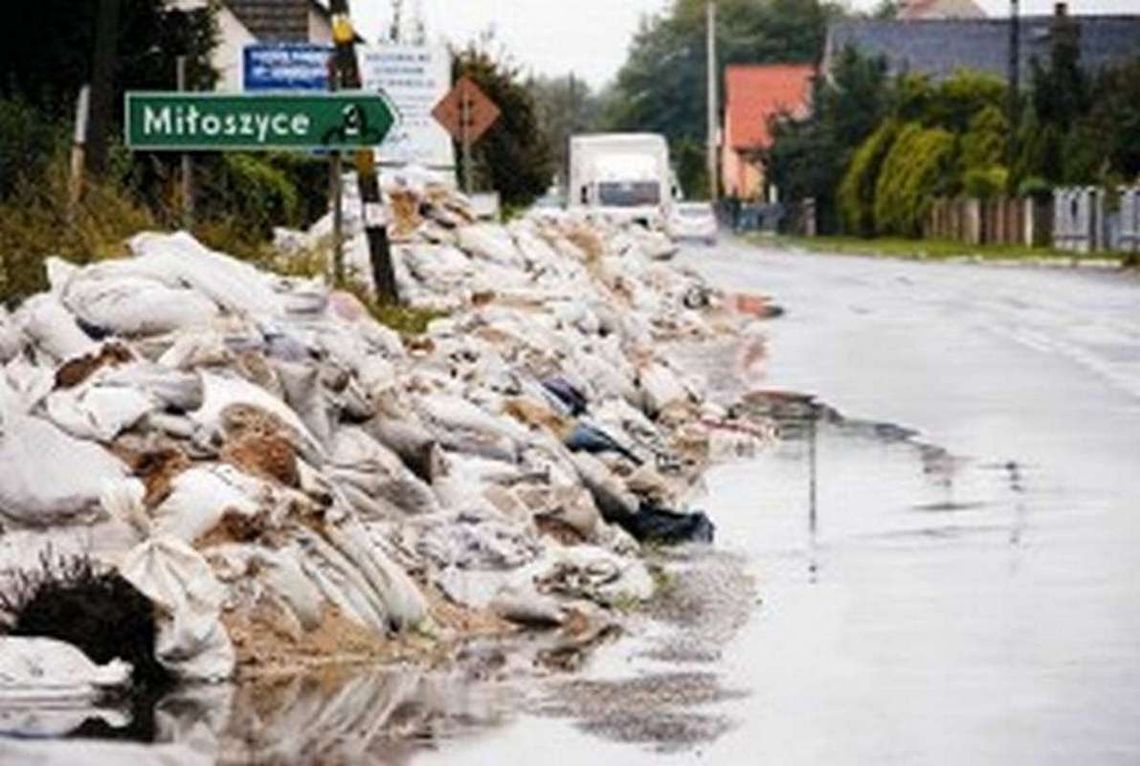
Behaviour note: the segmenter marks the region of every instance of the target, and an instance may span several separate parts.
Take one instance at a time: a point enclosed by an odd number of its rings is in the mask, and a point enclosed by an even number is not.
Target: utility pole
[[[194,209],[193,163],[189,152],[183,152],[180,160],[181,170],[180,176],[181,192],[181,221],[183,229],[188,231],[193,227]],[[184,55],[179,55],[176,60],[177,74],[177,88],[180,92],[189,90],[188,73],[188,58]]]
[[[90,96],[90,116],[86,157],[87,167],[91,174],[101,176],[106,166],[109,128],[112,123],[118,27],[121,0],[99,0],[95,40],[94,60]]]
[[[1013,179],[1012,172],[1018,156],[1018,138],[1017,133],[1020,121],[1020,27],[1019,0],[1010,0],[1009,80],[1008,111],[1009,134],[1007,143],[1008,153],[1007,166],[1010,172],[1010,178]]]
[[[707,72],[708,106],[707,124],[708,138],[707,152],[710,201],[715,204],[719,197],[718,137],[719,132],[718,97],[718,78],[716,40],[717,13],[715,0],[707,0]]]
[[[369,248],[373,279],[377,298],[380,303],[390,305],[399,303],[398,289],[395,278],[379,179],[377,173],[374,149],[370,147],[356,151],[355,162],[363,208],[363,219]],[[356,34],[350,20],[348,0],[330,0],[335,48],[334,59],[337,88],[345,90],[359,90],[363,87],[355,48]]]

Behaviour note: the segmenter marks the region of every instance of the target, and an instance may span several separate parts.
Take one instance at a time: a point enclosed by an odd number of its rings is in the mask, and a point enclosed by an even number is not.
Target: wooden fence
[[[1049,245],[1052,241],[1053,206],[1050,201],[1001,197],[988,200],[953,198],[935,199],[923,230],[925,237],[963,242],[974,245]]]

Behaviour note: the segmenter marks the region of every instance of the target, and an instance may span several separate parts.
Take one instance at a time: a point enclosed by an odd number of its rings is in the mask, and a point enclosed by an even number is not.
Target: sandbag
[[[154,405],[147,394],[130,386],[97,385],[87,384],[78,388],[59,390],[47,396],[45,403],[47,417],[60,428],[77,438],[109,443],[125,430],[135,425],[153,409]]]
[[[48,638],[4,636],[0,638],[0,706],[73,703],[94,700],[108,688],[128,685],[131,674],[131,665],[116,659],[105,665],[96,665],[81,650],[71,644]]]
[[[81,329],[74,317],[64,306],[54,294],[41,294],[26,300],[13,317],[14,323],[36,346],[57,361],[62,361],[96,351],[98,344]]]
[[[173,234],[149,233],[138,234],[129,241],[129,247],[137,257],[127,263],[131,273],[148,276],[171,286],[188,286],[205,296],[226,311],[261,316],[276,316],[283,313],[283,302],[273,289],[271,276],[246,263],[209,249],[184,231]]]
[[[153,534],[172,538],[190,544],[214,528],[228,510],[251,519],[259,513],[259,504],[245,492],[253,481],[229,465],[214,465],[206,468],[193,468],[177,475],[171,482],[171,493],[154,512]]]
[[[235,667],[234,648],[219,617],[225,593],[203,556],[185,543],[172,537],[156,537],[144,541],[127,553],[119,567],[122,576],[155,604],[159,611],[155,654],[160,663],[179,678],[191,681],[219,682],[231,677]]]
[[[48,421],[9,411],[3,414],[0,437],[0,513],[10,520],[29,526],[48,526],[91,519],[101,512],[100,498],[105,482],[124,478],[127,472],[124,465],[101,447],[72,437]]]
[[[23,345],[23,340],[19,331],[6,310],[0,307],[0,363],[6,363],[19,353]]]
[[[106,263],[84,271],[81,275],[71,280],[64,294],[63,302],[79,318],[90,325],[121,335],[134,336],[159,334],[179,330],[205,326],[219,314],[218,306],[211,300],[193,289],[170,287],[153,279],[120,276],[112,273],[103,279],[97,270]]]

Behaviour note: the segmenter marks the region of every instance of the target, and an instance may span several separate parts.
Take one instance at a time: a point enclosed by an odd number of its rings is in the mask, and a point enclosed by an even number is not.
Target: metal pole
[[[710,201],[715,204],[719,197],[718,137],[719,129],[718,103],[719,97],[718,89],[716,35],[717,14],[715,0],[707,0],[707,79],[708,101],[707,129],[708,135],[708,168]]]
[[[192,158],[188,152],[183,152],[180,161],[181,169],[180,174],[181,194],[180,192],[182,227],[188,231],[193,227],[194,217],[194,199]],[[176,58],[177,70],[177,90],[181,92],[188,90],[187,56],[181,55]]]
[[[1008,113],[1009,130],[1007,167],[1011,171],[1010,178],[1013,179],[1012,173],[1018,156],[1018,140],[1020,91],[1020,33],[1019,0],[1010,0],[1010,39]]]
[[[397,304],[399,299],[386,223],[386,219],[373,148],[367,148],[356,153],[355,162],[363,208],[363,216],[369,248],[373,280],[378,301],[384,304]],[[333,32],[338,86],[343,89],[358,90],[362,85],[355,47],[356,34],[349,18],[348,0],[330,0],[330,11],[333,17]]]
[[[330,154],[329,173],[330,191],[333,213],[333,270],[334,284],[339,287],[345,285],[344,259],[343,208],[343,164],[341,152],[334,149]],[[329,59],[329,90],[335,92],[339,87],[335,55]]]
[[[470,135],[471,121],[471,99],[469,94],[464,91],[461,102],[462,112],[461,118],[462,126],[462,156],[464,171],[464,182],[465,192],[469,197],[473,191],[472,144]]]

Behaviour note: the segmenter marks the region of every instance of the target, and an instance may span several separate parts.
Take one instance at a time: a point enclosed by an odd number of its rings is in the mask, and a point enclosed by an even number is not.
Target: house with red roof
[[[776,64],[772,65],[731,65],[726,68],[726,94],[723,148],[721,159],[723,184],[726,196],[744,199],[758,199],[764,194],[765,178],[761,155],[772,143],[770,119],[782,115],[805,117],[810,108],[811,88],[816,68],[807,64]]]

